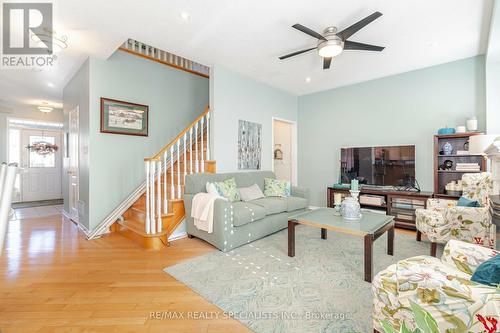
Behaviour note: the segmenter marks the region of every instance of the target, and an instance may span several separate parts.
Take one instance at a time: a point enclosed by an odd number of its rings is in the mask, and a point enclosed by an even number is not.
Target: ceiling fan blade
[[[331,64],[332,58],[333,57],[328,57],[330,58],[324,58],[323,61],[323,69],[329,69]]]
[[[378,46],[374,45],[361,43],[350,41],[345,41],[344,45],[344,49],[347,50],[357,50],[376,51],[382,51],[385,47]]]
[[[317,49],[317,47],[312,47],[314,48],[311,48],[294,52],[280,57],[278,58],[281,60],[287,59],[287,58],[295,56],[312,50]]]
[[[344,41],[361,29],[381,16],[383,14],[377,11],[345,29],[336,34],[338,35],[337,36],[344,40]]]
[[[302,25],[297,23],[292,26],[294,28],[315,38],[318,39],[324,40],[326,41],[327,39],[325,37],[318,33]]]

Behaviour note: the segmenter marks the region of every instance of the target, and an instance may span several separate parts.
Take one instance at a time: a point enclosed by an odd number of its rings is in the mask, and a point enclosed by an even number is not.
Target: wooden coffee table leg
[[[364,240],[364,273],[365,281],[371,283],[372,281],[372,273],[373,251],[373,235],[367,234],[369,235],[365,235]]]
[[[431,242],[431,246],[430,255],[434,257],[438,256],[437,255],[437,243],[433,242]]]
[[[327,229],[323,228],[321,228],[321,238],[323,239],[327,239]]]
[[[421,235],[422,235],[420,231],[417,230],[416,239],[419,243],[421,240]]]
[[[394,253],[394,231],[395,233],[394,224],[388,231],[388,237],[387,252],[389,255],[393,255]]]
[[[288,256],[290,257],[294,257],[295,255],[295,227],[297,223],[295,220],[289,220],[288,223]]]

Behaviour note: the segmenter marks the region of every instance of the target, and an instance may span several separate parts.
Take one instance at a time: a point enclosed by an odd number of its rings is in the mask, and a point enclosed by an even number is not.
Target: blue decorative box
[[[454,128],[450,128],[446,127],[447,128],[442,128],[438,130],[438,135],[455,134],[455,130]]]

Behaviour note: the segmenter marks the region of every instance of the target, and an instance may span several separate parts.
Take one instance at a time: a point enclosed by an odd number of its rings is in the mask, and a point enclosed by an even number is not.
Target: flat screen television
[[[363,147],[351,148],[341,148],[341,183],[350,183],[351,179],[356,179],[362,184],[381,186],[407,186],[413,184],[415,177],[415,146],[411,145],[406,145],[402,146]]]

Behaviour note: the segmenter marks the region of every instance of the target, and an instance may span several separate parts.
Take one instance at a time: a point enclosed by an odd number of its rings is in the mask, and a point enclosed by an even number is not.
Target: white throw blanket
[[[195,195],[192,202],[191,216],[194,218],[194,224],[198,229],[211,233],[213,232],[213,222],[214,204],[216,199],[221,199],[228,200],[215,194],[203,193],[203,192]]]

